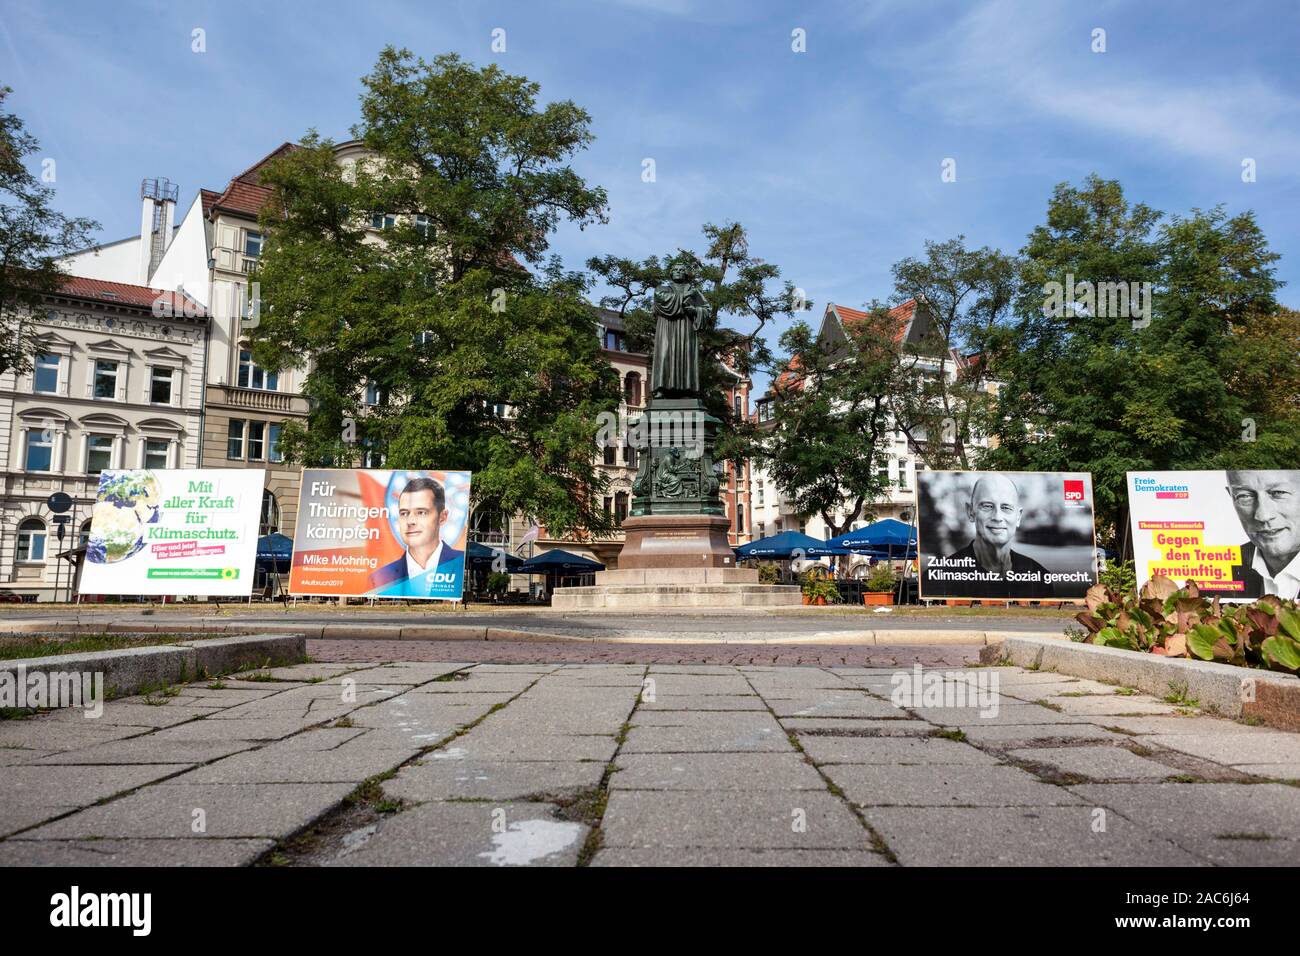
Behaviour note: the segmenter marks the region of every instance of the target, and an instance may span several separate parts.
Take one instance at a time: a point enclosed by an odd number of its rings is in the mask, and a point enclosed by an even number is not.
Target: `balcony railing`
[[[292,412],[294,395],[290,393],[227,386],[225,390],[227,403],[234,406],[263,411]]]

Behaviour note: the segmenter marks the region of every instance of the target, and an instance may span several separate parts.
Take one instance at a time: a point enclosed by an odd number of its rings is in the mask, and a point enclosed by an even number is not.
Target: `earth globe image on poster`
[[[100,564],[110,564],[126,560],[144,548],[145,525],[157,523],[161,516],[161,488],[155,476],[150,471],[127,471],[102,474],[97,500],[92,513],[91,531],[87,543],[87,560]]]

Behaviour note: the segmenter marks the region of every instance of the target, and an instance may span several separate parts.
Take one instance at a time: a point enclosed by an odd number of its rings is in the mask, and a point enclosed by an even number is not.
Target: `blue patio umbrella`
[[[264,569],[278,573],[287,573],[290,569],[293,552],[293,540],[285,535],[277,532],[260,537],[257,542],[256,563]]]
[[[906,559],[915,556],[917,538],[916,531],[904,522],[891,518],[886,518],[857,530],[828,540],[826,546],[843,548],[853,553],[865,553]]]
[[[523,562],[519,569],[519,573],[540,574],[556,573],[567,574],[584,574],[604,570],[605,565],[560,549],[553,549],[533,557]]]
[[[760,558],[789,559],[798,551],[803,556],[837,553],[849,553],[844,551],[833,552],[825,550],[826,542],[795,531],[789,530],[742,545],[734,549],[737,557],[743,559]]]
[[[467,567],[473,570],[491,570],[499,554],[498,550],[480,543],[471,541],[468,545],[466,555],[466,561]],[[505,555],[505,573],[521,573],[521,569],[525,560],[502,549]]]

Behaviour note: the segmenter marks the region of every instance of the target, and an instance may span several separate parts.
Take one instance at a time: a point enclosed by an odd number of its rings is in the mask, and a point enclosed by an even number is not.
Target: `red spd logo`
[[[1080,479],[1068,479],[1064,481],[1064,500],[1068,502],[1083,502],[1085,496],[1084,485],[1084,481]]]

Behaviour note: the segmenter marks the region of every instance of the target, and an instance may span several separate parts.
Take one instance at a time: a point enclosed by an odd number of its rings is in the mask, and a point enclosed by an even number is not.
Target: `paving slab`
[[[1270,731],[1256,734],[1158,734],[1142,737],[1142,745],[1164,747],[1216,762],[1230,765],[1300,762],[1300,734],[1278,731]]]
[[[554,761],[587,760],[608,763],[618,748],[614,736],[578,735],[539,736],[522,738],[515,734],[490,736],[478,733],[477,728],[428,755],[428,759],[443,759],[489,761]]]
[[[993,765],[998,762],[991,756],[968,744],[942,738],[874,737],[853,737],[800,734],[798,740],[805,753],[819,764],[853,763],[864,764],[950,764]]]
[[[681,726],[634,726],[628,733],[622,750],[627,753],[744,752],[784,752],[793,750],[784,730],[773,720],[771,725],[710,725],[689,727]]]
[[[642,698],[637,710],[742,711],[767,711],[767,705],[758,695],[675,695],[661,696],[656,694],[653,699]]]
[[[823,770],[843,791],[847,799],[860,806],[975,807],[1054,806],[1079,804],[1082,800],[1063,788],[1044,783],[1019,768],[1006,766],[932,764],[923,766],[848,764],[831,764]]]
[[[84,810],[25,833],[28,839],[77,839],[91,837],[137,838],[253,837],[286,838],[338,805],[355,787],[350,784],[307,784],[187,785],[163,783],[146,787],[120,799]],[[202,810],[205,832],[195,833],[196,810]]]
[[[39,806],[86,806],[108,797],[178,773],[181,768],[174,765],[149,764],[107,766],[31,766],[7,767],[0,776],[0,804]]]
[[[0,721],[0,748],[13,747],[49,751],[73,750],[108,741],[130,738],[148,732],[148,728],[125,725],[108,725],[91,718],[75,721],[52,721],[36,716],[24,719]]]
[[[1142,784],[1107,784],[1074,785],[1071,790],[1093,805],[1110,808],[1115,814],[1141,823],[1143,827],[1167,837],[1182,847],[1218,865],[1300,865],[1300,788],[1279,784],[1150,783]]]
[[[1234,734],[1271,734],[1274,730],[1253,726],[1224,718],[1205,716],[1142,716],[1138,717],[1111,717],[1099,718],[1089,721],[1099,726],[1116,727],[1138,735],[1154,734],[1200,734],[1211,735]]]
[[[735,794],[636,790],[612,790],[601,827],[604,847],[698,847],[810,849],[833,848],[867,851],[872,849],[867,831],[840,799],[822,791],[747,791],[741,800]]]
[[[62,815],[79,809],[79,805],[59,806],[51,804],[32,804],[24,805],[0,803],[0,838],[37,825]],[[0,842],[0,847],[6,846],[5,842]]]
[[[517,800],[540,795],[556,796],[594,789],[602,780],[606,764],[598,761],[515,761],[436,760],[424,759],[417,763],[405,766],[392,778],[382,783],[385,795],[414,803],[458,799]]]
[[[416,755],[420,748],[413,746],[403,749],[378,749],[359,739],[328,750],[312,751],[309,757],[302,749],[286,748],[274,743],[255,750],[230,756],[186,772],[173,779],[178,784],[321,783],[345,782],[355,785],[370,777],[395,769]]]
[[[1027,748],[1011,750],[1007,754],[1013,759],[1047,766],[1061,773],[1075,775],[1097,781],[1126,780],[1164,780],[1183,771],[1157,761],[1140,756],[1121,746],[1078,746],[1051,748]]]
[[[0,866],[138,867],[181,866],[249,866],[275,845],[270,839],[150,839],[28,840],[18,838],[0,842]]]
[[[886,701],[869,697],[862,693],[831,693],[820,696],[802,696],[793,698],[777,699],[764,695],[772,710],[778,717],[845,717],[868,718],[908,718],[908,713]]]
[[[124,703],[110,702],[106,704],[102,715],[96,718],[86,718],[78,712],[58,712],[42,719],[56,722],[65,721],[75,723],[89,719],[97,727],[109,727],[144,728],[141,732],[167,727],[208,716],[221,711],[222,707],[189,707],[181,705],[173,705],[170,701],[166,704],[152,705],[141,703]]]
[[[1058,695],[1050,697],[1050,702],[1063,713],[1077,716],[1110,715],[1132,716],[1137,715],[1169,715],[1177,713],[1180,708],[1148,697],[1116,695],[1077,697],[1063,697]]]
[[[1036,704],[1002,700],[997,702],[995,708],[967,707],[914,707],[909,709],[918,717],[939,725],[951,727],[1002,725],[1035,725],[1076,723],[1083,722],[1083,717],[1061,713]]]
[[[249,740],[275,740],[290,736],[329,719],[325,714],[321,716],[229,719],[205,718],[160,730],[150,735],[150,739],[159,742]]]
[[[1266,764],[1251,764],[1233,765],[1233,769],[1259,777],[1277,780],[1300,780],[1300,763],[1284,763]]]
[[[368,838],[355,843],[356,848],[327,864],[337,866],[574,866],[589,831],[583,824],[557,819],[555,805],[540,803],[489,802],[483,803],[426,803],[385,818]]]
[[[41,759],[38,763],[44,765],[156,764],[199,764],[259,746],[259,742],[234,739],[207,740],[197,741],[157,740],[155,734],[131,739],[106,742],[77,750],[54,753]]]
[[[701,753],[645,754],[623,752],[615,760],[615,772],[610,779],[610,789],[626,790],[740,791],[763,790],[826,790],[825,782],[799,753]]]

